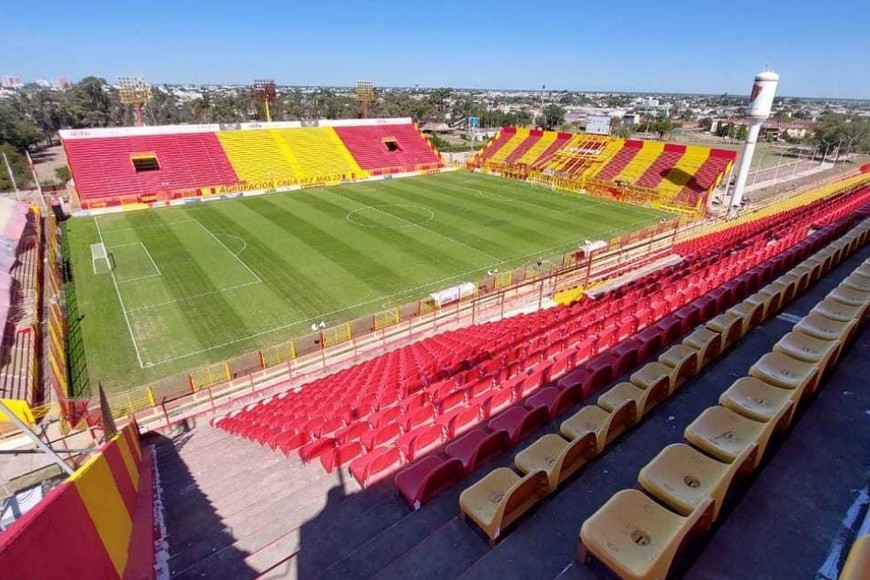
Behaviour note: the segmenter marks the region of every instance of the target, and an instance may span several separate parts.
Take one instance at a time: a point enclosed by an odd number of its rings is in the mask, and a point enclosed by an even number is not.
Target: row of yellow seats
[[[659,356],[658,361],[649,363],[631,375],[629,382],[619,383],[598,398],[597,405],[586,406],[560,425],[561,436],[553,434],[545,435],[516,455],[514,465],[516,471],[499,467],[461,493],[460,500],[460,516],[476,523],[493,544],[505,529],[594,457],[629,428],[641,421],[644,415],[669,396],[688,379],[730,347],[752,327],[769,317],[806,287],[810,280],[798,266],[755,294],[697,328],[682,341]]]
[[[859,323],[865,320],[870,306],[870,263],[868,259],[823,300],[750,369],[749,376],[739,379],[720,395],[719,406],[708,408],[684,430],[684,436],[688,444],[680,443],[668,446],[639,472],[638,481],[643,491],[633,489],[620,491],[581,525],[579,558],[583,561],[591,554],[623,578],[666,578],[678,548],[691,532],[708,530],[718,516],[722,503],[736,476],[755,469],[759,465],[771,436],[778,430],[788,427],[799,404],[815,391],[824,372],[837,362],[843,344],[851,339]],[[812,283],[866,242],[870,226],[868,220],[791,271],[809,269]],[[778,292],[782,296],[792,290],[780,283]]]

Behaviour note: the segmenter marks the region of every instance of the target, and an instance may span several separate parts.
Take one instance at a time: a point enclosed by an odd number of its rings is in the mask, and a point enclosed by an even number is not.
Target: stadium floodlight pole
[[[277,97],[277,91],[274,79],[256,79],[253,84],[252,89],[254,100],[264,104],[267,122],[271,122],[271,113],[270,104],[276,103]]]
[[[134,124],[138,127],[144,126],[144,121],[142,113],[142,106],[152,99],[151,86],[144,77],[118,77],[119,96],[122,103],[132,105],[134,112]]]
[[[363,119],[367,119],[369,115],[369,103],[374,101],[373,83],[369,81],[358,81],[356,84],[356,90],[357,98],[361,105]]]
[[[756,75],[746,111],[746,121],[748,128],[747,136],[740,159],[734,188],[731,197],[728,210],[733,211],[742,206],[746,186],[754,154],[762,124],[769,118],[779,80],[779,75],[772,71],[766,70]]]

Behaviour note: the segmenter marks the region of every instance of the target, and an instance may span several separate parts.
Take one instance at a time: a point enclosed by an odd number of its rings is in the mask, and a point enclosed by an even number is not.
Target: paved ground
[[[472,527],[458,519],[458,493],[492,469],[487,466],[414,514],[395,495],[391,482],[361,492],[347,473],[327,475],[319,465],[307,466],[202,424],[176,440],[156,440],[168,527],[171,571],[177,577],[285,578],[474,578],[604,578],[608,575],[598,566],[587,567],[574,562],[580,524],[618,490],[635,485],[638,470],[666,445],[681,440],[683,428],[740,376],[792,326],[778,317],[749,333],[730,354],[707,368],[568,483],[527,515],[492,550]],[[866,434],[870,392],[854,380],[870,366],[863,354],[870,346],[870,334],[864,333],[817,399],[800,417],[791,434],[748,486],[727,503],[718,530],[679,564],[679,572],[694,578],[802,578],[815,576],[831,545],[843,532],[841,522],[860,488],[866,486],[865,473],[870,460],[870,440]],[[788,307],[787,313],[802,316],[870,252],[869,246]],[[543,433],[557,430],[555,422],[519,445],[518,450]],[[509,465],[514,455],[509,453],[494,465]]]

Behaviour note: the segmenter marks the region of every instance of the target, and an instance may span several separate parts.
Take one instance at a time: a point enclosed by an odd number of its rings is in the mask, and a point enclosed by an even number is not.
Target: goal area
[[[103,274],[111,272],[112,268],[106,248],[103,243],[99,243],[90,245],[93,270],[94,274]]]

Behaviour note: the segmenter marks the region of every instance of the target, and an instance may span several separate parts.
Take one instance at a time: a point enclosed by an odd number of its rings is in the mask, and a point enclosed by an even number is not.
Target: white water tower
[[[758,138],[762,124],[770,117],[772,107],[780,76],[772,71],[764,71],[756,76],[746,112],[748,135],[740,158],[736,181],[732,195],[730,205],[732,209],[737,208],[741,205],[749,172]]]

